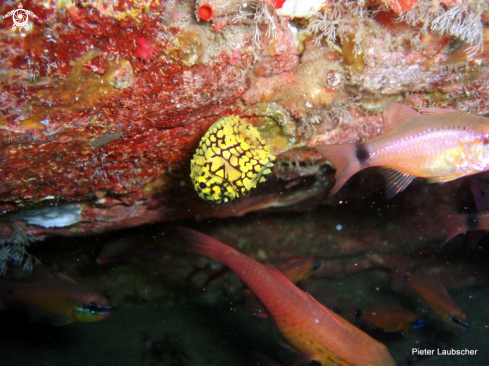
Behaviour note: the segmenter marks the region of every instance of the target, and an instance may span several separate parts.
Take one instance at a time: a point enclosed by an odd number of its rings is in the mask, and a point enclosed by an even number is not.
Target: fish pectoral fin
[[[420,108],[419,111],[422,115],[426,116],[430,116],[443,114],[452,113],[459,113],[461,112],[453,109],[445,108]]]
[[[73,322],[75,320],[67,317],[57,316],[56,315],[54,316],[49,317],[49,323],[53,326],[61,326],[66,325]]]
[[[385,194],[387,199],[393,198],[396,194],[401,192],[411,183],[415,176],[400,172],[390,168],[381,168],[381,173],[384,177],[386,182],[386,189]]]
[[[39,321],[43,319],[49,318],[52,314],[42,309],[35,305],[28,303],[24,302],[20,302],[26,314],[26,319],[27,319],[29,323],[31,323]]]
[[[74,321],[73,319],[53,314],[32,304],[22,302],[22,306],[24,307],[29,323],[37,322],[42,320],[53,326],[57,326],[64,325],[70,323]]]
[[[287,350],[288,354],[284,357],[285,359],[285,364],[287,364],[299,366],[308,366],[311,362],[316,360],[315,359],[301,353],[285,340],[280,340],[279,343],[283,348]]]
[[[422,115],[407,105],[400,103],[394,103],[386,112],[384,117],[384,121],[381,134],[384,135],[392,133],[395,129],[407,121],[421,116]]]
[[[250,315],[261,318],[267,318],[271,316],[270,314],[263,304],[253,292],[249,289],[243,291],[244,294],[246,299],[246,306],[248,311]]]
[[[59,280],[65,282],[73,283],[78,284],[76,281],[59,272],[55,272],[57,273],[54,273],[54,277]]]

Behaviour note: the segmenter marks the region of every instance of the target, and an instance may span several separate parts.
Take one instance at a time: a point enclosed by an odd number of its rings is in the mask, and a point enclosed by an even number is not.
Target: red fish
[[[444,222],[444,226],[448,229],[449,233],[445,241],[445,244],[454,237],[458,235],[467,231],[480,230],[489,230],[489,211],[484,212],[473,214],[457,214],[449,215]]]
[[[405,332],[414,330],[424,326],[423,320],[422,322],[417,315],[410,311],[402,308],[398,305],[394,304],[390,304],[384,305],[365,310],[357,310],[357,317],[374,325],[380,328],[386,332]]]
[[[460,214],[452,214],[445,218],[443,224],[449,233],[444,243],[445,244],[454,237],[466,231],[471,231],[468,236],[470,249],[476,249],[480,241],[487,233],[482,231],[489,231],[489,182],[485,174],[481,174],[470,179],[470,187],[473,194],[475,205],[478,213]]]
[[[368,167],[379,166],[384,168],[383,173],[386,180],[386,195],[388,199],[405,189],[415,177],[427,178],[429,182],[445,182],[489,170],[489,119],[481,116],[447,109],[425,108],[418,112],[406,105],[396,103],[386,113],[382,135],[365,143],[334,145],[321,145],[316,147],[321,154],[333,164],[336,169],[336,183],[329,195],[335,194],[346,182],[349,178],[359,171]]]
[[[314,258],[308,257],[302,257],[292,257],[286,262],[280,262],[275,264],[275,267],[288,279],[293,283],[296,283],[305,279],[311,276],[320,266],[321,262]]]
[[[56,316],[53,323],[59,325],[66,324],[74,321],[91,322],[98,321],[106,318],[111,315],[112,309],[107,299],[103,296],[74,281],[61,273],[57,273],[53,275],[38,265],[33,270],[37,282],[25,284],[13,284],[0,279],[0,301],[5,303],[12,302],[21,302],[28,303]]]
[[[263,304],[274,320],[278,328],[289,343],[309,361],[316,360],[322,365],[358,365],[373,366],[396,365],[385,346],[378,342],[356,327],[318,302],[310,295],[299,289],[274,267],[263,265],[220,242],[199,232],[184,228],[179,228],[181,234],[191,243],[190,250],[214,259],[230,267],[250,288]]]
[[[432,310],[442,318],[442,320],[453,327],[466,330],[470,327],[470,325],[467,320],[467,316],[454,300],[449,295],[446,289],[442,284],[430,279],[422,279],[412,275],[406,278],[408,282],[411,286],[423,299]]]

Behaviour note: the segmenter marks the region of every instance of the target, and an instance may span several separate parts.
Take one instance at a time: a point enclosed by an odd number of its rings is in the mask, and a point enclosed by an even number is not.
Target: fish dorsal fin
[[[261,318],[266,318],[270,317],[270,314],[264,305],[254,293],[249,289],[243,291],[244,294],[246,299],[246,306],[250,315]]]
[[[67,282],[71,283],[78,284],[77,282],[63,274],[59,272],[55,272],[57,273],[54,273],[54,277],[59,280],[63,282]]]
[[[286,277],[272,265],[269,263],[267,263],[266,266],[267,271],[278,281],[291,290],[302,297],[305,298],[305,293],[296,286]]]
[[[386,112],[384,118],[384,123],[382,129],[382,135],[388,134],[392,133],[395,129],[407,121],[421,116],[422,115],[407,105],[400,103],[394,103]]]
[[[419,111],[422,115],[426,116],[430,116],[443,114],[452,113],[461,113],[458,111],[453,109],[443,108],[420,108]]]
[[[397,193],[401,192],[411,183],[415,176],[400,172],[393,169],[387,168],[381,168],[380,170],[385,179],[386,183],[386,189],[385,194],[387,199],[393,198]]]
[[[329,309],[319,302],[308,293],[305,293],[309,300],[324,314],[327,318],[335,323],[340,327],[344,328],[346,326],[337,319],[341,318],[335,313],[331,310]],[[347,322],[346,319],[345,322]]]

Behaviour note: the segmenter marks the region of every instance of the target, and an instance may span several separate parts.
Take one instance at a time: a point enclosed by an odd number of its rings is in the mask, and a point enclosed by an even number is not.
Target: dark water
[[[322,267],[310,278],[301,282],[299,286],[386,345],[398,365],[486,365],[489,358],[489,296],[486,273],[489,249],[485,241],[475,250],[469,250],[466,236],[461,236],[445,247],[440,246],[446,233],[438,229],[420,240],[418,232],[428,232],[423,213],[429,213],[432,207],[423,208],[414,215],[413,207],[420,207],[419,200],[424,189],[422,184],[418,184],[403,198],[386,201],[380,195],[364,198],[361,204],[322,206],[311,212],[262,213],[224,220],[191,220],[176,223],[205,232],[257,259],[266,259],[273,263],[285,253],[312,256],[322,261]],[[224,271],[221,265],[185,251],[182,242],[173,232],[174,222],[97,236],[74,238],[52,238],[32,246],[30,250],[49,270],[61,272],[106,296],[115,308],[113,315],[103,321],[92,323],[75,322],[64,326],[52,327],[46,318],[30,323],[22,308],[0,312],[0,365],[34,366],[81,365],[171,365],[258,365],[253,355],[259,352],[287,366],[292,358],[272,320],[251,317],[246,308],[242,291],[245,287],[235,274]],[[448,326],[414,293],[395,283],[397,269],[401,270],[443,273],[450,294],[467,315],[472,326],[466,331]],[[387,333],[355,318],[355,309],[372,307],[380,303],[395,303],[418,314],[427,323],[423,329],[403,333]],[[129,236],[140,243],[119,261],[103,267],[93,261],[105,244]],[[383,256],[388,265],[357,270],[350,262],[359,264],[367,256]],[[475,356],[436,356],[436,350],[475,350]],[[414,356],[412,349],[435,349],[434,356]],[[19,281],[19,272],[10,267],[6,280]],[[387,253],[407,258],[397,262],[390,260]],[[440,193],[433,184],[428,193],[435,196]]]

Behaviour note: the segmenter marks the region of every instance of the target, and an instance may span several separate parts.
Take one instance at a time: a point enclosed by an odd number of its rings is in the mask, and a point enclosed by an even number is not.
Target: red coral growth
[[[145,62],[149,62],[156,57],[156,49],[146,38],[142,37],[138,37],[136,41],[137,47],[136,54],[141,60]]]
[[[212,19],[214,11],[213,10],[211,5],[207,3],[204,3],[199,7],[198,12],[200,18],[207,21],[211,19]]]

